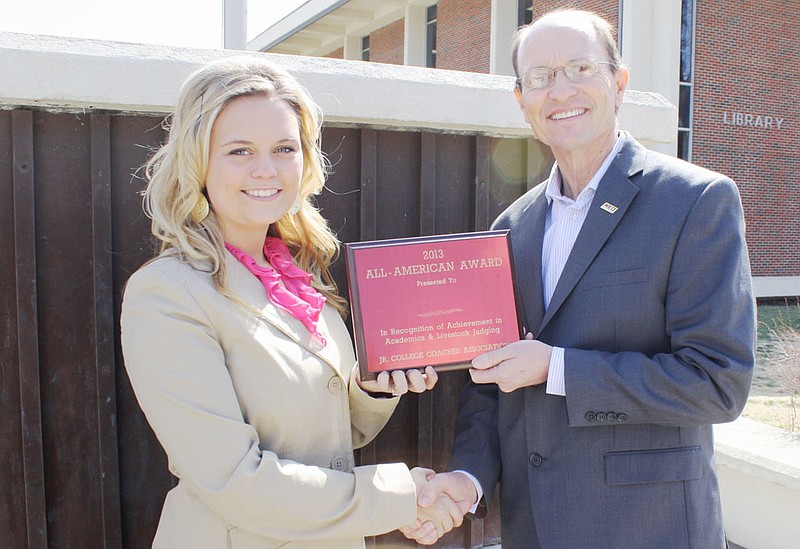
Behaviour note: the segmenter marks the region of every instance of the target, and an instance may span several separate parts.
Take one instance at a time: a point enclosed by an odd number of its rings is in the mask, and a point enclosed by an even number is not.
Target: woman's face
[[[212,127],[206,185],[209,201],[220,225],[225,241],[239,247],[258,238],[262,242],[270,225],[285,215],[298,197],[303,170],[303,159],[299,124],[295,112],[286,101],[257,95],[240,97],[231,101],[220,113]]]

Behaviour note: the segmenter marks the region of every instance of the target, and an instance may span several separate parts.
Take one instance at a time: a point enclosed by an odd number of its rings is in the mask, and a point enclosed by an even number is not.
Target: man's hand
[[[356,367],[356,381],[360,388],[366,392],[387,393],[397,396],[403,395],[407,392],[421,393],[427,390],[431,390],[436,384],[438,380],[438,375],[432,366],[425,367],[424,373],[416,369],[404,370],[396,370],[391,372],[385,371],[381,372],[375,380],[371,381],[365,381],[361,380],[359,369]]]
[[[532,338],[532,334],[528,334],[525,339],[511,343],[501,348],[481,354],[473,359],[470,374],[473,382],[479,384],[496,383],[502,392],[511,392],[522,387],[537,385],[547,381],[552,347]]]
[[[424,471],[426,480],[420,488],[418,484],[418,518],[416,523],[400,530],[407,538],[414,540],[423,545],[429,545],[434,543],[446,533],[462,524],[464,516],[477,501],[477,492],[473,483],[467,476],[461,473],[445,473],[435,474],[431,469],[412,469],[412,477],[418,471]]]
[[[430,505],[440,496],[445,495],[451,499],[457,504],[462,515],[466,514],[473,505],[477,503],[478,495],[475,486],[470,478],[466,475],[460,472],[447,472],[436,474],[429,478],[428,482],[422,489],[418,497],[418,504],[423,507]]]

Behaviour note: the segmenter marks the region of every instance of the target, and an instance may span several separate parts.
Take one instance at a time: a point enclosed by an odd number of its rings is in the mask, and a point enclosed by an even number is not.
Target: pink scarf
[[[264,255],[271,266],[265,267],[258,265],[252,256],[227,242],[225,247],[253,274],[262,282],[272,303],[277,307],[287,312],[299,320],[322,345],[326,345],[326,341],[317,328],[317,323],[326,298],[311,286],[311,275],[295,265],[287,245],[280,238],[266,237],[264,247]]]

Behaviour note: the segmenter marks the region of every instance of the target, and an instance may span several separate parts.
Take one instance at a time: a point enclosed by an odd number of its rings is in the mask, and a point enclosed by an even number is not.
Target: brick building
[[[795,60],[800,58],[800,14],[795,3],[784,0],[745,2],[734,0],[434,0],[311,0],[249,42],[248,49],[290,54],[320,56],[485,73],[512,75],[509,51],[510,36],[518,26],[555,8],[570,7],[595,11],[616,26],[624,60],[631,70],[630,89],[660,94],[678,108],[678,133],[674,144],[664,150],[705,167],[730,175],[738,183],[745,208],[752,268],[759,297],[800,295],[800,175],[792,168],[800,158],[796,145],[800,142],[800,77]]]

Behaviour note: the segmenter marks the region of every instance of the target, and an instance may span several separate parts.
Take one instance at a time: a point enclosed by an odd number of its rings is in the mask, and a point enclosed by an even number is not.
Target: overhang
[[[345,36],[365,36],[399,19],[405,18],[406,5],[421,5],[425,6],[435,4],[437,0],[309,0],[275,24],[265,30],[247,44],[247,50],[308,56],[323,56],[339,48],[343,47]]]

